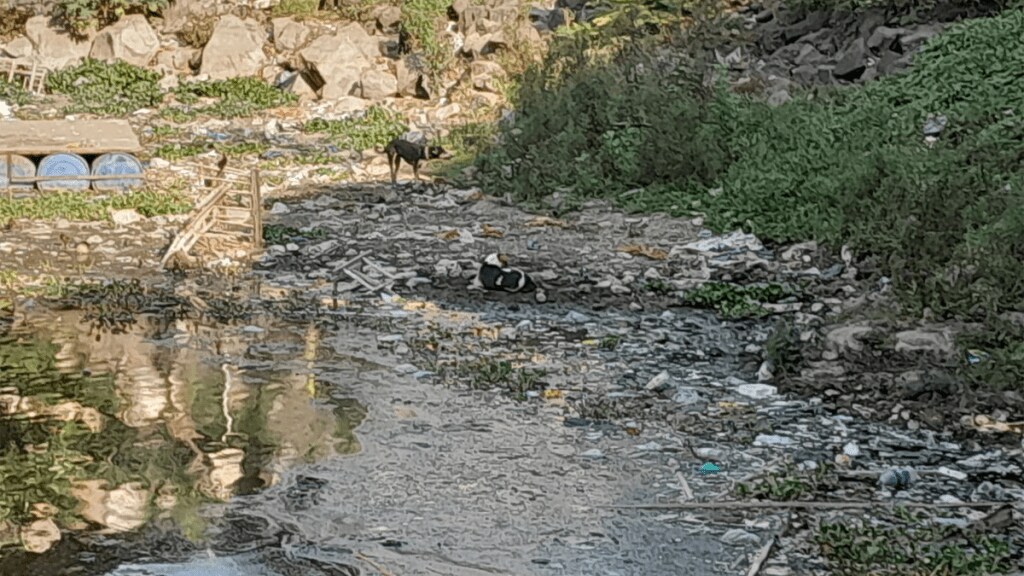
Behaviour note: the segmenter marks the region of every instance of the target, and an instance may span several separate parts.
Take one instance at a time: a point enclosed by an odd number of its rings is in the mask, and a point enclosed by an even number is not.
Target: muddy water
[[[583,457],[580,432],[565,425],[549,405],[513,402],[499,393],[453,390],[394,375],[394,359],[379,355],[374,331],[355,327],[321,328],[264,319],[247,326],[207,327],[183,320],[166,330],[143,321],[121,334],[97,333],[76,311],[22,316],[0,342],[0,431],[5,549],[0,550],[0,574],[102,574],[113,576],[284,574],[732,574],[744,551],[722,548],[717,540],[685,525],[616,512],[605,505],[647,498],[652,477],[665,473],[640,460]],[[608,437],[599,446],[612,453],[616,440]]]

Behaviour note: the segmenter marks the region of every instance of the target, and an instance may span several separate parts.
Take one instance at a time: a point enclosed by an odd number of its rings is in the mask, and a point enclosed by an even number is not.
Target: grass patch
[[[291,241],[317,240],[326,238],[329,234],[329,230],[322,228],[316,227],[306,231],[300,230],[292,227],[270,224],[263,227],[263,240],[269,245],[282,245]]]
[[[703,69],[693,61],[670,67],[637,39],[628,51],[599,51],[600,47],[574,37],[555,44],[545,62],[525,75],[519,94],[520,118],[501,132],[501,143],[477,157],[480,181],[495,192],[534,202],[558,189],[570,190],[575,199],[612,198],[637,211],[666,211],[679,216],[699,212],[716,232],[742,228],[773,244],[812,239],[832,248],[848,242],[859,255],[882,255],[881,272],[889,276],[907,314],[919,314],[926,306],[942,317],[957,316],[985,320],[1008,310],[1021,310],[1024,294],[1020,273],[1024,252],[1024,114],[1024,11],[1015,8],[993,17],[962,21],[928,43],[908,73],[853,88],[822,91],[814,97],[800,95],[778,108],[720,87],[702,87]],[[935,146],[925,145],[922,130],[928,114],[944,114],[950,122]],[[694,38],[678,40],[683,55]],[[641,189],[624,200],[624,192]]]
[[[401,4],[401,17],[400,24],[403,32],[408,35],[412,50],[423,53],[427,64],[429,74],[435,77],[447,67],[453,57],[451,48],[442,39],[439,33],[447,20],[447,9],[451,4],[450,0],[404,0]]]
[[[773,303],[792,295],[790,291],[778,284],[753,285],[746,286],[728,283],[714,282],[708,282],[695,289],[684,291],[682,301],[684,305],[699,308],[712,308],[725,317],[733,318],[748,317],[752,316],[757,317],[767,314],[767,310],[760,305],[764,303]]]
[[[822,524],[814,540],[836,574],[847,575],[875,574],[880,575],[917,575],[982,576],[1006,572],[1013,569],[1009,544],[996,536],[981,535],[960,539],[954,527],[929,525],[929,518],[914,518],[904,511],[903,515],[914,519],[905,526],[892,527],[867,525],[864,521]]]
[[[101,27],[114,23],[126,14],[159,14],[168,4],[167,0],[59,0],[54,8],[54,15],[71,31],[75,33],[82,33],[89,28],[95,26]]]
[[[222,80],[182,83],[174,90],[175,98],[184,104],[195,104],[199,98],[216,98],[217,102],[208,106],[196,109],[193,113],[197,115],[206,115],[225,119],[250,116],[258,111],[290,105],[298,101],[294,93],[284,91],[274,87],[259,79],[251,77],[239,77]]]
[[[3,78],[0,78],[0,99],[8,103],[21,106],[30,102],[33,96],[19,84],[10,82]]]
[[[326,133],[334,143],[343,149],[362,150],[385,146],[391,139],[408,130],[401,115],[380,106],[371,106],[362,115],[340,120],[327,120],[318,118],[307,121],[302,128],[305,133]]]
[[[271,9],[271,15],[275,17],[284,16],[311,16],[317,13],[319,5],[319,0],[282,0]]]
[[[89,113],[101,116],[124,116],[142,108],[153,107],[161,102],[162,94],[158,84],[161,74],[119,61],[112,64],[92,59],[87,59],[80,64],[53,72],[46,79],[47,89],[53,93],[67,95],[73,103],[66,109],[66,113]]]
[[[13,219],[50,220],[60,218],[76,221],[101,221],[109,219],[108,209],[134,209],[142,215],[148,217],[163,215],[187,213],[192,207],[191,201],[185,195],[172,191],[137,191],[96,200],[77,192],[60,192],[44,194],[24,199],[10,199],[0,197],[0,225],[5,225]]]
[[[457,179],[462,172],[473,165],[475,157],[490,145],[496,133],[496,128],[494,122],[469,122],[452,126],[444,137],[440,138],[437,143],[453,154],[451,158],[439,163],[438,172],[452,179]]]
[[[760,499],[776,501],[792,501],[806,499],[817,493],[832,480],[829,473],[831,468],[828,464],[820,464],[817,468],[809,473],[801,472],[788,468],[784,471],[779,473],[770,473],[751,481],[737,484],[734,489],[736,497],[740,499]]]

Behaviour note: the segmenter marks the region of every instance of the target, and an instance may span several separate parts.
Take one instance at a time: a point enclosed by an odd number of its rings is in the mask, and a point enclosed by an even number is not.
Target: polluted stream
[[[424,325],[480,323],[479,314],[448,315],[438,308],[404,302],[361,313],[361,323],[254,313],[244,322],[221,323],[145,315],[112,326],[81,310],[24,305],[0,331],[0,438],[4,447],[5,516],[0,574],[71,574],[120,576],[282,574],[730,574],[744,564],[756,541],[727,546],[701,526],[613,509],[615,504],[653,501],[670,478],[696,473],[667,452],[640,447],[629,430],[564,415],[564,401],[542,398],[527,385],[518,398],[497,387],[470,389],[438,385],[440,374],[406,368],[415,353],[401,349]],[[505,312],[522,329],[541,320],[514,306]],[[588,377],[585,368],[563,371],[563,389]],[[381,330],[397,322],[415,326],[402,338]],[[574,338],[534,327],[539,337],[569,342]]]

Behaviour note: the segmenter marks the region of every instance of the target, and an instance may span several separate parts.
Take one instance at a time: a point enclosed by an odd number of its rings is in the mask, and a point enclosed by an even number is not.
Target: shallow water
[[[183,320],[166,329],[145,321],[120,334],[96,333],[77,311],[21,318],[0,342],[0,373],[5,509],[9,526],[27,526],[50,518],[60,530],[61,540],[35,534],[37,554],[22,551],[26,530],[0,553],[0,574],[74,574],[111,576],[413,574],[724,574],[744,550],[722,547],[718,540],[687,525],[604,508],[615,503],[649,501],[665,466],[638,459],[582,457],[587,449],[627,451],[630,439],[567,426],[552,405],[516,402],[497,392],[458,391],[394,374],[395,359],[381,355],[374,330],[352,326],[327,328],[262,320],[248,326],[207,327]]]

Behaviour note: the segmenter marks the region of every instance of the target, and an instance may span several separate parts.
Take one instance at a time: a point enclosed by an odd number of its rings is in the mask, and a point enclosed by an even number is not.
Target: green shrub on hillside
[[[481,155],[476,162],[485,185],[529,201],[558,190],[570,190],[578,199],[613,196],[635,209],[706,213],[708,225],[719,230],[741,227],[769,241],[785,242],[812,238],[833,246],[848,242],[862,253],[881,255],[884,270],[911,311],[927,306],[939,313],[983,318],[1024,304],[1024,115],[1024,11],[1012,10],[995,17],[963,22],[930,42],[909,73],[853,88],[801,98],[776,108],[720,89],[700,89],[701,70],[683,67],[671,74],[656,73],[658,59],[646,56],[621,57],[610,64],[592,62],[580,54],[586,45],[571,46],[578,57],[557,69],[549,58],[546,68],[527,73],[520,93],[521,115],[514,128],[502,133],[502,145]],[[921,130],[929,113],[945,115],[950,121],[939,142],[929,148]],[[642,63],[649,72],[639,75],[636,65]]]
[[[195,102],[199,97],[218,98],[218,102],[198,111],[201,113],[222,118],[231,118],[248,116],[258,111],[293,104],[298,100],[294,93],[284,91],[274,87],[259,79],[252,77],[238,77],[222,80],[181,83],[174,91],[177,100],[188,103]]]
[[[46,83],[50,92],[68,95],[73,101],[67,112],[85,112],[101,115],[122,116],[142,108],[156,105],[161,101],[162,95],[158,83],[160,77],[159,73],[134,66],[120,61],[112,64],[87,58],[82,64],[57,71],[47,76]]]
[[[55,16],[62,21],[74,32],[80,32],[93,25],[103,26],[114,22],[126,14],[133,13],[139,13],[143,14],[158,13],[168,5],[167,0],[59,0],[55,8]]]

